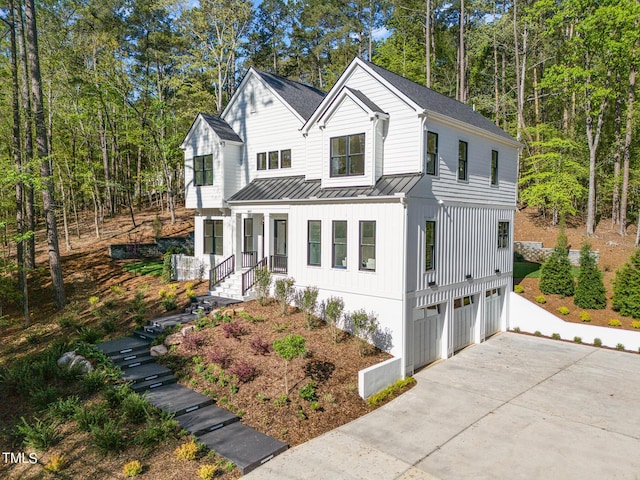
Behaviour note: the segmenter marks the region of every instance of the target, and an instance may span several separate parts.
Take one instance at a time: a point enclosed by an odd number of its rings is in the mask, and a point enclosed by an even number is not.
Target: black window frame
[[[213,185],[213,154],[207,154],[205,155],[198,155],[193,157],[194,183],[195,186],[208,186]],[[199,168],[198,162],[201,162],[201,168]]]
[[[270,151],[269,150],[267,159],[268,169],[270,170],[279,168],[279,151],[275,150],[276,151]]]
[[[321,220],[308,220],[307,231],[307,265],[312,266],[321,266],[322,257],[321,242],[322,229]],[[311,235],[311,224],[318,224],[318,240],[312,240]],[[312,245],[317,245],[317,250],[318,256],[317,263],[312,262],[312,257],[311,253],[312,249]]]
[[[253,245],[254,241],[253,236],[253,226],[254,222],[252,217],[248,217],[243,219],[243,246],[244,252],[248,252],[253,251]]]
[[[285,149],[280,151],[280,168],[291,168],[291,149]],[[287,163],[285,165],[285,159],[288,157]],[[286,158],[285,153],[288,152],[288,154]]]
[[[267,168],[267,153],[265,152],[260,152],[256,154],[257,170],[266,170]]]
[[[510,230],[510,221],[498,221],[497,244],[497,248],[501,249],[505,248],[509,248]]]
[[[435,257],[437,230],[436,220],[425,220],[424,245],[425,249],[424,258],[424,266],[426,272],[435,270]],[[429,231],[431,227],[431,243],[429,243]]]
[[[497,150],[491,150],[491,166],[490,181],[492,186],[497,186],[499,183],[498,175],[499,169],[499,154]]]
[[[426,162],[425,165],[425,172],[427,175],[438,176],[438,134],[435,132],[427,131],[425,149]],[[434,138],[435,146],[435,151],[430,151],[430,145],[429,138]],[[430,164],[432,168],[430,170]]]
[[[224,241],[224,225],[223,220],[215,219],[204,219],[203,250],[203,254],[223,255]],[[210,238],[211,248],[207,249],[207,239]],[[220,225],[220,235],[216,235],[217,231],[216,225]],[[208,235],[208,225],[211,224],[211,235]]]
[[[345,220],[333,220],[332,223],[332,268],[346,269],[348,265],[348,222]],[[340,263],[338,266],[337,262],[336,247],[339,245],[344,245],[345,250],[344,261],[345,259],[345,264]],[[345,233],[344,242],[336,242],[336,226],[339,224],[344,224],[344,229]]]
[[[373,259],[375,266],[376,256],[376,220],[360,220],[359,223],[359,269],[363,271],[375,271],[377,267],[369,268],[367,267],[366,262],[369,259]],[[363,243],[363,228],[364,224],[373,224],[373,244],[367,244]],[[373,256],[367,256],[367,259],[363,254],[363,249],[369,247],[373,247]]]
[[[365,165],[366,158],[365,154],[366,150],[366,135],[363,131],[362,133],[332,137],[330,139],[330,177],[334,178],[339,177],[364,176],[366,168]],[[351,150],[351,138],[362,136],[362,152],[352,153]],[[345,139],[345,155],[334,154],[334,141],[337,141],[341,139]],[[359,157],[362,157],[362,172],[353,172],[352,168],[354,157]],[[345,166],[345,173],[334,173],[335,171],[334,164],[342,158],[344,158]]]
[[[458,156],[458,180],[463,181],[468,181],[468,142],[459,139]]]

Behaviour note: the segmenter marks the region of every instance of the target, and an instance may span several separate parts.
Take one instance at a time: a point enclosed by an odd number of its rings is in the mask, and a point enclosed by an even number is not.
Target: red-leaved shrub
[[[229,353],[225,350],[221,348],[213,348],[208,350],[206,354],[206,358],[209,363],[213,363],[218,365],[224,369],[227,369],[231,363],[231,357]]]
[[[225,337],[228,338],[232,337],[239,340],[239,337],[247,333],[245,329],[242,325],[237,322],[231,322],[229,323],[223,323],[222,328],[225,334]]]
[[[228,371],[237,377],[240,382],[245,383],[253,379],[256,375],[256,369],[255,365],[245,361],[241,360],[231,366]]]
[[[271,350],[271,345],[260,337],[252,339],[250,343],[250,347],[255,355],[264,355],[268,354]]]
[[[205,337],[204,332],[191,331],[183,338],[182,345],[188,350],[194,350],[204,345],[205,341]]]

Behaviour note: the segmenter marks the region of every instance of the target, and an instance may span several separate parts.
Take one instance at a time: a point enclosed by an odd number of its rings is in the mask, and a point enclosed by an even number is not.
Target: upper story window
[[[347,268],[347,221],[333,221],[332,225],[333,229],[332,234],[333,241],[332,242],[332,263],[334,268]]]
[[[492,150],[491,155],[491,185],[498,185],[498,151],[494,150]]]
[[[194,156],[194,184],[197,186],[213,185],[213,155],[209,154],[210,155]]]
[[[360,270],[376,271],[376,221],[360,221]]]
[[[317,220],[308,220],[308,243],[307,264],[313,266],[321,266],[321,221]]]
[[[338,137],[334,137],[330,139],[331,160],[330,173],[330,177],[349,176],[364,175],[364,167],[365,133],[349,135]]]
[[[509,248],[509,222],[504,221],[500,221],[498,224],[498,248]]]
[[[277,151],[272,151],[270,152],[269,153],[269,169],[277,169],[279,165],[279,152]]]
[[[267,166],[266,159],[266,155],[268,155],[264,152],[260,152],[262,153],[257,153],[257,170],[265,170]]]
[[[427,271],[435,269],[435,259],[436,237],[436,221],[425,221],[425,270]]]
[[[458,162],[458,180],[468,180],[468,146],[467,142],[463,141],[459,141]]]
[[[431,175],[437,175],[438,153],[438,134],[434,132],[427,132],[426,147],[426,174]]]
[[[291,166],[291,151],[292,150],[289,149],[285,150],[281,150],[280,153],[280,168],[290,168]]]

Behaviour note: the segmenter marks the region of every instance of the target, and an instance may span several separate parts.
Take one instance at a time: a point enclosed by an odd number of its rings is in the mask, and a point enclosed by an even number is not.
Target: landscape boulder
[[[180,333],[174,333],[167,336],[164,341],[164,345],[168,347],[181,344],[183,339],[183,335]]]
[[[164,345],[155,345],[150,348],[150,354],[152,357],[156,357],[165,355],[169,352],[168,351],[167,347]]]
[[[186,326],[181,329],[181,333],[183,337],[188,335],[191,332],[195,330],[195,326],[193,325],[190,325]]]
[[[71,352],[66,352],[58,359],[57,363],[60,368],[66,368],[70,370],[76,370],[82,374],[86,374],[92,371],[93,367],[89,361],[81,355],[77,355],[75,351],[69,351]]]

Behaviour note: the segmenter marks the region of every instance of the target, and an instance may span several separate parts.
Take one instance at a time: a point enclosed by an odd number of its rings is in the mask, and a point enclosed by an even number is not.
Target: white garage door
[[[500,329],[500,322],[502,302],[502,297],[500,294],[500,289],[493,289],[486,291],[485,300],[485,326],[484,337],[486,338],[501,330]]]
[[[453,334],[454,338],[453,345],[453,351],[455,352],[472,343],[473,339],[473,334],[475,319],[475,313],[473,301],[473,297],[469,296],[454,299],[454,317]]]
[[[414,321],[414,370],[441,358],[441,342],[444,318],[438,305],[434,305],[424,309],[419,316],[423,316]]]

